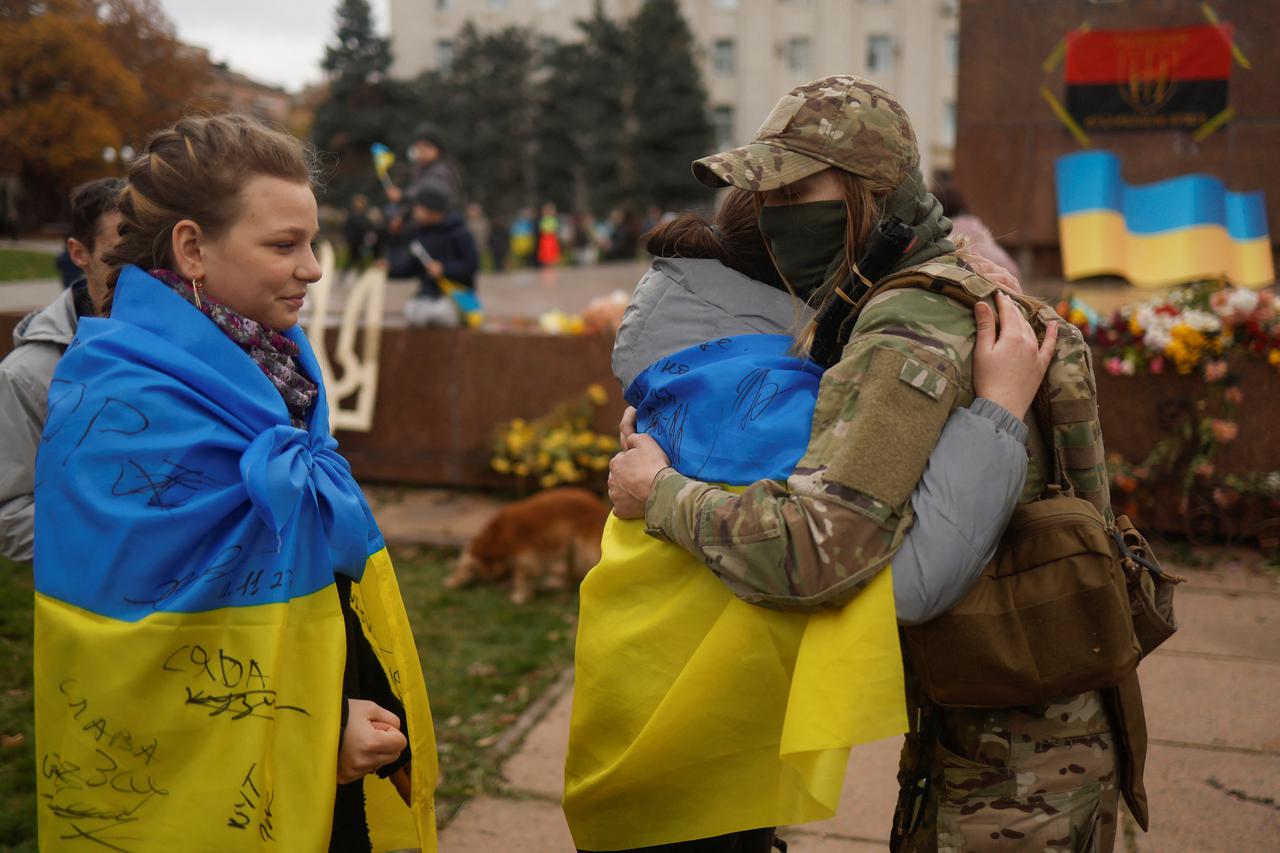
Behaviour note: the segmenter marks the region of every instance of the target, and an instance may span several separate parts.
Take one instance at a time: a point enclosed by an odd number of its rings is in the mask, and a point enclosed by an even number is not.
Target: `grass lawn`
[[[428,685],[437,736],[442,777],[436,800],[441,822],[447,822],[467,799],[500,786],[499,768],[505,756],[490,746],[515,721],[528,704],[550,685],[571,660],[577,605],[576,594],[546,594],[519,608],[508,601],[506,588],[488,587],[450,591],[441,587],[452,555],[429,549],[392,554]],[[32,591],[30,567],[0,560],[0,737],[22,733],[25,741],[15,746],[0,745],[0,850],[35,850],[35,768],[32,694]]]
[[[58,273],[54,264],[54,256],[41,252],[11,249],[0,249],[0,283],[19,280],[58,278]]]

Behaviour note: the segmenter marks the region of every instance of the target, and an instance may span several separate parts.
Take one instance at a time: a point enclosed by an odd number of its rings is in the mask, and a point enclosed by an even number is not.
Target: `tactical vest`
[[[1062,320],[1048,305],[1025,295],[1010,293],[1041,339],[1049,323],[1058,323],[1058,336],[1052,360],[1028,416],[1032,463],[1022,504],[1015,510],[994,556],[968,594],[949,612],[927,623],[904,628],[906,654],[929,700],[941,706],[1001,708],[1036,704],[1087,691],[1117,686],[1134,671],[1141,657],[1173,633],[1172,580],[1159,570],[1147,544],[1125,518],[1112,515],[1090,350],[1078,329]],[[972,271],[948,264],[929,263],[880,280],[854,309],[892,288],[920,287],[971,307],[994,296],[997,287]]]

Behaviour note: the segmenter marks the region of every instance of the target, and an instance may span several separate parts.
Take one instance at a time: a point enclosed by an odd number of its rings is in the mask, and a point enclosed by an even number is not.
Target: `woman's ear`
[[[174,227],[171,236],[171,254],[174,260],[175,271],[186,280],[201,281],[206,277],[202,250],[203,232],[199,225],[191,219],[180,220]]]

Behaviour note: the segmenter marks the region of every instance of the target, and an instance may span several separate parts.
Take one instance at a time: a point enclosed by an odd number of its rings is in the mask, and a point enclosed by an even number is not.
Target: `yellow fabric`
[[[1100,275],[1119,275],[1140,287],[1164,287],[1192,281],[1216,278],[1223,275],[1234,285],[1255,288],[1263,287],[1276,281],[1269,237],[1236,241],[1219,225],[1196,226],[1156,235],[1137,235],[1127,232],[1122,214],[1112,211],[1096,211],[1060,217],[1060,233],[1065,279],[1072,280]]]
[[[589,850],[614,850],[702,838],[759,827],[802,823],[829,818],[836,813],[851,746],[903,733],[907,728],[903,676],[890,573],[886,567],[846,608],[812,615],[776,612],[746,604],[735,597],[698,559],[681,549],[646,536],[642,521],[621,521],[611,515],[603,536],[603,558],[582,584],[564,808],[577,847]]]
[[[345,641],[343,617],[333,586],[289,602],[195,613],[157,612],[137,622],[122,622],[37,594],[35,604],[35,694],[37,714],[38,824],[41,850],[108,849],[135,851],[321,851],[327,849],[335,792]],[[432,798],[436,776],[435,744],[425,688],[389,558],[384,550],[370,557],[356,598],[364,626],[405,706],[413,752],[413,810],[405,806],[388,780],[366,779],[366,790],[374,793],[369,816],[378,851],[414,847],[436,851]]]

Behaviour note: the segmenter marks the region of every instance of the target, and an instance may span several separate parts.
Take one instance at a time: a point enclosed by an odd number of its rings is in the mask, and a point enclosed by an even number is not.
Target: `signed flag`
[[[293,428],[281,396],[258,365],[209,319],[158,280],[133,266],[122,270],[110,318],[85,318],[54,376],[36,473],[35,672],[38,821],[41,848],[132,851],[327,850],[333,817],[348,637],[354,637],[369,659],[357,664],[362,697],[381,690],[401,711],[411,751],[399,781],[370,774],[362,784],[374,850],[435,849],[435,744],[425,685],[391,562],[362,495],[330,434],[323,387],[304,429]],[[313,378],[321,374],[304,335],[297,326],[285,333],[301,347],[300,365]]]
[[[602,851],[686,841],[761,827],[805,823],[835,815],[852,746],[906,731],[905,693],[891,577],[888,566],[843,609],[811,614],[773,611],[741,601],[690,552],[645,535],[643,520],[623,521],[612,515],[605,528],[601,560],[582,584],[564,808],[577,847]],[[705,480],[741,487],[765,478],[785,479],[806,450],[821,371],[812,363],[786,354],[794,341],[787,335],[747,334],[710,341],[658,360],[632,382],[625,396],[638,410],[638,428],[659,442],[678,471]]]
[[[1089,30],[1072,32],[1067,38],[1066,65],[1066,102],[1068,111],[1086,131],[1196,129],[1226,109],[1230,73],[1232,27],[1228,24],[1146,30]]]

